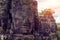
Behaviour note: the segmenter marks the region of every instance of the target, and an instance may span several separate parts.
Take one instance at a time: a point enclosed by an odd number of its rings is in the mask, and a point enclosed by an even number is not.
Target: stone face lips
[[[34,36],[32,35],[14,35],[14,39],[12,40],[34,40]]]

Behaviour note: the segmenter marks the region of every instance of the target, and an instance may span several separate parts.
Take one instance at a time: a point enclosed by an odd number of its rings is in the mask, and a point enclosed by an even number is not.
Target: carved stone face
[[[36,12],[35,11],[37,11],[37,2],[35,0],[33,3],[33,0],[11,0],[13,1],[12,4],[12,15],[14,23],[14,30],[22,33],[26,33],[31,32],[33,25],[34,21],[33,23],[34,19],[33,21],[34,15],[34,13],[38,13]],[[32,7],[33,7],[33,8],[32,9]],[[33,10],[34,8],[34,11]],[[17,33],[17,32],[16,31],[16,33]]]

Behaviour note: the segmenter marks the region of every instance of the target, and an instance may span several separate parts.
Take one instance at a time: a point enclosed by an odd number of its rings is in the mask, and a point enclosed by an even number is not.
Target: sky
[[[37,0],[38,4],[38,12],[39,12],[44,9],[49,8],[51,8],[55,10],[55,14],[53,14],[54,17],[56,21],[56,23],[60,23],[60,0]]]

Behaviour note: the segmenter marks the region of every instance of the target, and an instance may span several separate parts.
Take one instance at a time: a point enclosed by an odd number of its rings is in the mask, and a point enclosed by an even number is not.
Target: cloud
[[[39,2],[44,2],[48,0],[46,0],[36,0]]]

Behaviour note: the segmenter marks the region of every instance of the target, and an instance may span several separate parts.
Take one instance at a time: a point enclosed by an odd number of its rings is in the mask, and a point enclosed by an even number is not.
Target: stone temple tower
[[[46,20],[48,21],[48,20],[50,20],[49,23],[51,24],[50,22],[51,20],[50,19],[47,20],[47,19],[45,20],[44,17],[48,18],[48,17],[45,16],[38,19],[37,2],[36,0],[0,0],[0,37],[2,37],[0,39],[2,40],[3,39],[3,40],[50,40],[51,39],[51,40],[54,40],[54,38],[56,38],[56,35],[55,34],[56,34],[56,29],[53,30],[51,28],[52,28],[52,26],[54,26],[53,28],[55,28],[54,24],[51,26],[49,30],[48,27],[49,25],[48,25],[46,23],[44,24],[44,23],[40,23],[40,22],[46,22]],[[52,33],[53,35],[50,34],[48,37],[46,37],[44,36],[45,34],[44,35],[42,33],[46,32],[46,33]],[[50,39],[47,39],[49,37]],[[53,22],[54,20],[52,20]],[[46,39],[44,39],[45,37]],[[50,17],[49,18],[50,18]],[[42,19],[41,19],[42,18]],[[51,29],[51,30],[50,29]],[[48,32],[49,31],[49,32]],[[52,39],[53,38],[53,39]]]
[[[34,35],[33,34],[35,31],[34,27],[35,23],[34,24],[35,20],[34,21],[35,17],[37,17],[37,12],[38,14],[37,9],[37,1],[35,0],[0,0],[0,33],[2,34],[1,37],[3,34],[3,37],[4,35],[3,39],[8,40],[34,40]],[[6,38],[4,38],[5,37],[6,35]],[[36,19],[37,19],[38,18],[36,18]],[[37,21],[36,20],[36,22],[37,22]]]
[[[40,24],[39,29],[39,33],[42,39],[43,40],[57,40],[57,23],[56,25],[55,20],[52,14],[54,13],[52,9],[45,9],[42,13],[42,14],[39,19],[39,23],[40,21],[39,26]],[[41,30],[41,31],[40,32],[40,30]]]

